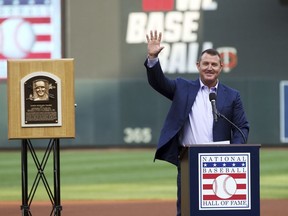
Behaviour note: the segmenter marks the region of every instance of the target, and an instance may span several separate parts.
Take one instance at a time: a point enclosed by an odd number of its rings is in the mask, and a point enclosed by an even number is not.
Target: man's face
[[[37,94],[41,97],[45,95],[45,83],[42,81],[37,81],[35,85]]]
[[[197,66],[200,76],[201,81],[210,88],[210,87],[214,87],[216,85],[218,77],[222,69],[222,64],[219,57],[216,55],[212,55],[205,53],[204,53],[201,58],[200,62],[197,62]]]

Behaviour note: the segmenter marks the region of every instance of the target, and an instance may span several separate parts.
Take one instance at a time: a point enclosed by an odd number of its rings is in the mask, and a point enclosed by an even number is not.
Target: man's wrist
[[[147,58],[147,65],[150,69],[151,68],[158,62],[158,57],[151,59],[148,57]]]
[[[149,55],[148,53],[147,57],[149,60],[153,60],[158,58],[158,56],[156,55]]]

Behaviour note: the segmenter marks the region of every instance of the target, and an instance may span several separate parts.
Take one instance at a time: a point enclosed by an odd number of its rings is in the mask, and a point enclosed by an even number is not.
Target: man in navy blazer
[[[162,34],[150,31],[150,36],[146,35],[148,46],[147,44],[148,56],[145,62],[147,72],[148,82],[154,89],[167,98],[172,101],[171,106],[164,123],[158,143],[155,158],[169,162],[177,166],[178,170],[177,183],[178,188],[177,197],[177,215],[181,216],[181,188],[180,163],[179,158],[183,147],[193,144],[200,144],[219,141],[229,141],[233,144],[237,144],[246,143],[249,131],[249,126],[238,91],[224,85],[219,82],[218,77],[222,69],[223,65],[220,55],[216,50],[210,49],[203,51],[197,63],[197,68],[199,72],[199,79],[194,81],[181,78],[173,80],[166,77],[163,72],[157,55],[165,48],[160,45]],[[216,107],[219,113],[226,118],[219,118],[217,122],[213,120],[213,116],[211,104],[209,100],[209,94],[212,92],[216,94],[217,102]],[[229,121],[236,125],[241,131],[232,125]]]

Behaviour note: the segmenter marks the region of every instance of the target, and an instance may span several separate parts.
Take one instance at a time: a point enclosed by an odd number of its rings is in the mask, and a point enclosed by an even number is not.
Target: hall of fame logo
[[[199,153],[199,159],[199,210],[246,210],[251,209],[251,189],[250,166],[250,153]]]

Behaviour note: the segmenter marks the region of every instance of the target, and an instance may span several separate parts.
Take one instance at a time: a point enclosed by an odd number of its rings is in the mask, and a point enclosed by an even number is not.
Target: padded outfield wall
[[[217,48],[224,58],[225,67],[221,77],[221,82],[239,90],[247,113],[251,128],[250,136],[248,142],[266,145],[285,145],[288,141],[284,138],[288,133],[285,127],[285,118],[288,122],[288,108],[283,107],[287,102],[281,100],[280,87],[281,81],[288,80],[288,62],[287,58],[288,38],[288,6],[281,4],[279,0],[136,0],[89,0],[81,1],[67,0],[63,3],[64,8],[63,33],[64,57],[75,58],[76,127],[76,140],[61,140],[62,146],[130,146],[134,145],[153,146],[157,143],[158,138],[164,119],[169,107],[170,102],[154,91],[147,83],[145,69],[143,65],[146,55],[145,33],[156,28],[164,33],[163,41],[164,49],[160,60],[168,76],[174,78],[180,76],[190,79],[196,79],[198,75],[195,66],[196,58],[203,49],[210,47]],[[0,147],[15,147],[19,146],[19,141],[8,141],[7,134],[7,88],[5,79],[0,81]],[[282,99],[288,98],[282,95]]]

